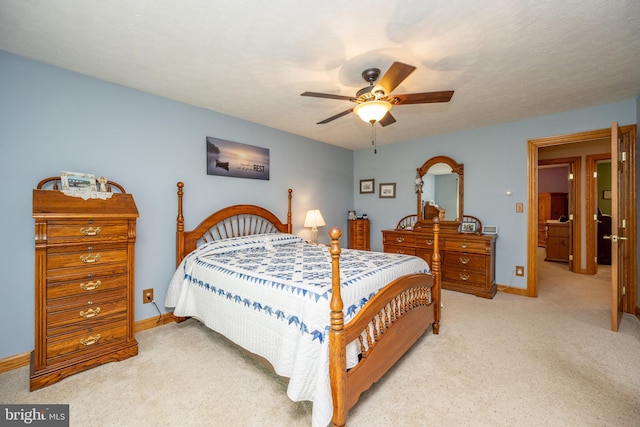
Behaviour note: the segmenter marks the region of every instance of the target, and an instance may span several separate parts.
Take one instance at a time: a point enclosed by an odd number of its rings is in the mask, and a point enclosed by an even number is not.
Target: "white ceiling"
[[[418,67],[393,93],[456,90],[451,102],[445,104],[397,105],[391,111],[398,122],[383,128],[376,124],[378,146],[429,136],[634,98],[640,94],[640,0],[374,0],[362,1],[240,0],[0,0],[0,49],[115,83],[346,148],[357,149],[370,147],[371,127],[352,114],[320,126],[314,123],[355,106],[348,101],[303,97],[299,93],[310,91],[351,96],[367,84],[360,75],[365,68],[378,67],[384,73],[395,60]]]

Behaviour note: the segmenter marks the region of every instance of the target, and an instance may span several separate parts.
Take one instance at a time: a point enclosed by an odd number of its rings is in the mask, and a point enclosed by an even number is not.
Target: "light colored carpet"
[[[564,264],[540,262],[538,299],[499,293],[491,300],[443,290],[444,306],[440,334],[435,337],[430,330],[385,377],[364,395],[350,414],[349,426],[640,426],[640,321],[633,315],[624,315],[619,333],[610,332],[610,293],[606,271],[596,276],[577,275],[567,272]],[[110,363],[76,375],[38,391],[28,392],[28,366],[0,374],[0,403],[69,403],[71,426],[310,426],[311,404],[291,402],[286,395],[286,383],[229,343],[194,320],[180,324],[170,324],[137,334],[141,354],[126,361]]]

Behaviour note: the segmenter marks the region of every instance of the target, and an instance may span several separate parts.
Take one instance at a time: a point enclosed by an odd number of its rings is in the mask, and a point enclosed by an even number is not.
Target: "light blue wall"
[[[313,207],[320,208],[328,225],[335,225],[347,230],[346,212],[353,205],[353,152],[212,112],[48,66],[0,51],[0,198],[2,202],[0,219],[0,359],[33,350],[34,337],[34,222],[32,216],[32,191],[41,178],[59,175],[61,170],[92,173],[105,176],[122,184],[135,198],[140,214],[137,229],[135,319],[140,320],[157,316],[153,304],[142,304],[142,289],[154,288],[157,301],[163,310],[164,294],[175,266],[176,181],[185,181],[185,212],[187,229],[193,228],[208,213],[233,203],[250,203],[264,206],[286,220],[287,188],[294,189],[293,210],[294,233],[309,239],[309,231],[302,227],[306,210]],[[271,180],[267,181],[211,176],[206,175],[205,136],[213,136],[270,149]],[[327,227],[320,228],[319,241],[328,244]]]
[[[294,233],[309,238],[309,233],[302,225],[307,208],[320,207],[327,223],[346,229],[347,210],[355,208],[359,214],[367,213],[371,220],[373,250],[382,250],[380,230],[393,227],[399,218],[415,211],[414,170],[433,155],[447,155],[465,164],[465,212],[480,218],[484,224],[498,225],[500,233],[497,248],[497,283],[525,288],[524,280],[513,277],[513,266],[526,264],[526,214],[516,214],[514,205],[527,200],[527,139],[609,127],[613,120],[627,125],[639,121],[640,98],[556,115],[434,137],[396,145],[379,147],[377,156],[370,149],[354,152],[343,149],[41,64],[0,51],[0,176],[2,180],[0,222],[0,359],[33,350],[34,322],[34,233],[31,205],[32,189],[42,177],[58,175],[61,170],[96,173],[120,182],[135,198],[141,216],[138,223],[136,251],[136,321],[157,316],[154,305],[141,303],[141,290],[152,287],[160,304],[174,268],[174,250],[176,206],[175,182],[185,181],[186,226],[191,229],[205,214],[225,205],[248,202],[263,205],[282,217],[286,211],[286,188],[294,188]],[[213,136],[271,149],[271,181],[262,181],[206,176],[205,164],[205,136]],[[378,199],[378,183],[396,182],[396,199]],[[376,194],[359,195],[359,179],[375,178]],[[327,226],[319,232],[321,242],[327,243]],[[504,196],[507,189],[514,193],[511,197]]]
[[[464,213],[478,217],[484,225],[498,225],[499,235],[496,247],[496,280],[498,284],[526,289],[526,278],[515,277],[514,270],[516,265],[526,265],[527,255],[526,241],[527,235],[527,143],[529,139],[607,128],[616,120],[622,125],[635,124],[638,118],[637,105],[640,101],[631,99],[626,101],[500,125],[442,135],[396,145],[378,147],[378,155],[369,149],[355,152],[354,169],[354,208],[360,213],[367,213],[371,222],[371,250],[382,250],[382,237],[381,230],[395,227],[397,221],[405,215],[415,213],[416,207],[414,184],[416,169],[433,156],[446,155],[464,164]],[[396,199],[378,199],[377,182],[396,182]],[[359,194],[358,185],[359,179],[376,179],[376,194]],[[524,213],[515,213],[515,202],[525,203]],[[508,189],[513,193],[509,198],[505,194]]]

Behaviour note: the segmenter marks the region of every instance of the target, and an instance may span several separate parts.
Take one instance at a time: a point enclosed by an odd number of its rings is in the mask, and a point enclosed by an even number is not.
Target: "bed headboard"
[[[183,258],[202,244],[213,241],[227,238],[266,233],[292,233],[291,209],[292,189],[288,189],[287,223],[281,222],[276,215],[264,208],[254,205],[243,204],[226,207],[210,215],[191,231],[184,231],[183,199],[184,191],[184,185],[181,181],[177,183],[178,207],[176,238],[176,265],[179,265]]]

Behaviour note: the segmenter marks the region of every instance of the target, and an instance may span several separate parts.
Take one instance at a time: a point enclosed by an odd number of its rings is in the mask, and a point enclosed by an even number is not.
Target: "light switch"
[[[518,213],[522,213],[523,211],[523,203],[516,203],[516,212]]]

